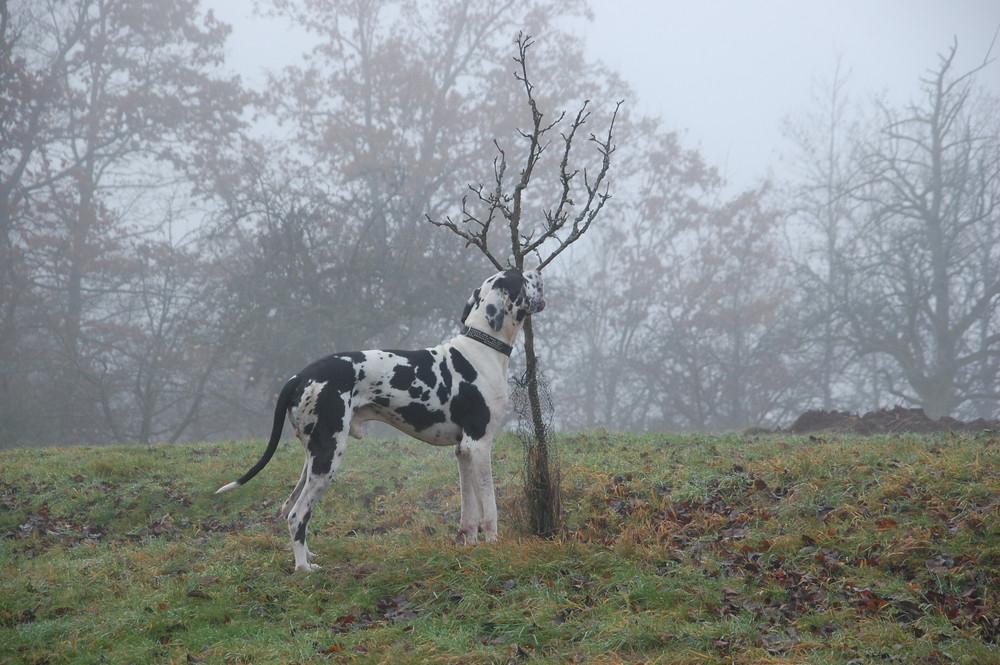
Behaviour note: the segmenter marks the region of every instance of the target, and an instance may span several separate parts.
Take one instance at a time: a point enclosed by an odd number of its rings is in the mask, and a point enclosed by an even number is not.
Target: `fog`
[[[958,66],[962,70],[983,62],[1000,22],[1000,7],[988,0],[959,3],[916,0],[809,2],[770,1],[757,3],[715,1],[694,3],[662,2],[623,3],[594,1],[595,19],[585,30],[590,52],[622,72],[639,93],[637,103],[645,112],[663,117],[675,129],[687,132],[691,141],[730,177],[745,183],[774,169],[780,172],[783,148],[782,121],[811,103],[815,85],[832,77],[838,58],[851,76],[851,88],[860,95],[881,93],[895,103],[907,102],[913,96],[913,84],[932,62],[929,55],[943,50],[957,37],[963,47]],[[1000,91],[1000,73],[994,72],[982,82],[995,93]]]
[[[615,68],[634,88],[636,95],[627,102],[642,113],[662,118],[669,128],[680,132],[729,178],[745,184],[780,169],[782,153],[787,151],[781,129],[784,119],[811,104],[816,85],[831,78],[839,60],[850,76],[850,85],[860,95],[882,95],[898,104],[908,102],[914,93],[914,84],[932,63],[932,56],[958,39],[962,47],[957,66],[961,71],[980,64],[989,52],[1000,23],[1000,4],[987,0],[954,3],[931,0],[846,0],[842,2],[804,2],[781,0],[753,3],[713,0],[703,2],[591,0],[592,19],[565,20],[566,26],[585,41],[587,56]],[[243,76],[259,82],[264,72],[299,63],[310,35],[283,20],[256,16],[249,4],[238,0],[209,0],[203,4],[235,27],[228,48],[231,66]],[[995,94],[1000,93],[1000,73],[993,67],[980,83]]]
[[[234,0],[164,0],[139,13],[89,0],[17,0],[0,17],[4,60],[0,148],[0,446],[263,438],[278,387],[306,363],[334,351],[432,346],[456,334],[462,305],[494,267],[475,247],[430,220],[472,230],[511,195],[525,161],[530,110],[514,61],[518,32],[533,36],[527,68],[544,125],[555,123],[524,192],[523,237],[541,237],[555,210],[580,213],[589,197],[611,196],[582,239],[545,269],[549,306],[534,319],[541,367],[551,391],[556,427],[675,431],[786,427],[807,409],[863,411],[898,405],[923,409],[933,417],[1000,419],[1000,62],[1000,5],[994,2],[679,3],[480,1],[397,3],[250,3]],[[586,190],[601,167],[601,145],[620,101],[608,178],[597,193]],[[499,220],[488,238],[502,260],[510,234]],[[539,258],[563,243],[570,228],[550,228],[553,238],[536,253]],[[568,146],[570,122],[584,106],[589,115]]]

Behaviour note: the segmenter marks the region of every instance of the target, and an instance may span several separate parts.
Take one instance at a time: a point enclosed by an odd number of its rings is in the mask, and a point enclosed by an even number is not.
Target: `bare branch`
[[[555,241],[556,247],[548,256],[540,260],[539,268],[546,266],[567,247],[584,235],[610,197],[607,179],[615,146],[613,142],[614,129],[623,101],[617,102],[605,137],[599,138],[593,133],[589,137],[601,158],[601,165],[595,177],[583,168],[583,183],[577,184],[581,169],[572,167],[574,144],[580,129],[590,120],[589,100],[584,102],[566,131],[560,133],[562,148],[558,174],[559,198],[555,205],[543,211],[544,223],[539,227],[524,231],[522,224],[524,195],[530,184],[537,164],[549,145],[545,135],[560,126],[567,117],[564,111],[551,122],[543,123],[545,117],[538,107],[528,67],[528,53],[535,41],[522,33],[517,38],[518,52],[514,59],[518,66],[513,76],[522,84],[531,116],[530,128],[516,130],[528,144],[520,174],[508,195],[504,177],[508,156],[495,140],[499,155],[494,161],[494,190],[487,193],[484,186],[470,187],[485,209],[485,216],[477,216],[469,210],[467,199],[463,199],[461,224],[447,218],[443,222],[427,219],[437,226],[447,228],[480,250],[498,269],[502,264],[489,248],[488,236],[495,220],[502,216],[508,227],[512,265],[523,271],[525,257],[538,252],[546,242]],[[583,193],[583,200],[578,203],[573,197],[574,189]]]
[[[605,137],[602,141],[592,134],[589,140],[596,144],[599,153],[602,157],[601,167],[595,180],[591,184],[588,179],[586,170],[584,170],[584,182],[587,193],[587,200],[575,218],[569,235],[561,239],[557,234],[566,221],[557,219],[558,227],[554,227],[550,221],[550,237],[559,241],[559,246],[540,263],[539,269],[543,268],[570,245],[585,234],[610,197],[609,186],[606,182],[611,163],[611,157],[616,148],[613,142],[614,127],[624,99],[617,103]],[[562,211],[569,193],[564,184],[564,195],[557,211]],[[544,239],[540,238],[528,251],[533,251],[540,246]],[[561,167],[561,177],[565,178],[569,177],[565,169]],[[571,136],[567,141],[567,156],[570,149]],[[572,201],[567,202],[572,206]]]
[[[496,186],[492,192],[484,193],[485,188],[481,183],[477,188],[469,184],[469,189],[474,192],[478,200],[487,206],[485,221],[472,213],[468,207],[468,194],[462,199],[463,228],[453,221],[450,216],[439,222],[426,215],[427,220],[434,225],[448,229],[466,241],[466,246],[475,245],[497,269],[503,269],[503,263],[489,250],[489,237],[490,229],[498,213],[507,218],[509,213],[507,206],[507,198],[503,192],[503,181],[506,168],[506,155],[498,143],[494,142],[500,154],[494,161],[494,179]],[[471,225],[479,228],[469,229]]]
[[[513,205],[508,218],[511,245],[515,267],[523,270],[523,258],[524,254],[521,250],[520,229],[523,195],[529,184],[534,168],[544,149],[541,143],[541,137],[552,125],[543,130],[541,126],[543,115],[538,109],[533,93],[534,86],[530,81],[527,70],[527,52],[534,42],[530,37],[521,33],[517,39],[519,55],[514,59],[520,66],[520,73],[515,73],[515,77],[523,83],[532,117],[532,129],[530,134],[520,133],[530,142],[524,168],[521,172],[519,181],[515,185],[512,196]]]

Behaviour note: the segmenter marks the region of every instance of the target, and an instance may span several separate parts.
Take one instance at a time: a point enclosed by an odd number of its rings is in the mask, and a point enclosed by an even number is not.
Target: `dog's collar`
[[[513,351],[513,347],[490,335],[482,331],[465,326],[462,327],[461,334],[495,350],[509,357]]]

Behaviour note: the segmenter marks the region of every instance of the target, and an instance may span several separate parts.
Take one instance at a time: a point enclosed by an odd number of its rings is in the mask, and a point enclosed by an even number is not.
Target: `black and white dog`
[[[218,489],[219,493],[239,487],[255,476],[270,460],[278,445],[286,414],[307,454],[299,482],[281,509],[291,533],[296,570],[315,570],[306,542],[307,529],[311,514],[341,464],[349,435],[360,439],[362,423],[371,420],[386,422],[409,435],[433,445],[456,446],[461,486],[461,518],[457,541],[475,545],[480,529],[489,541],[497,538],[497,511],[491,466],[491,445],[507,405],[507,369],[511,347],[526,317],[545,308],[540,272],[508,270],[489,277],[473,294],[464,308],[462,333],[434,348],[412,351],[378,350],[334,354],[314,362],[286,382],[277,400],[270,440],[261,458],[243,477]]]

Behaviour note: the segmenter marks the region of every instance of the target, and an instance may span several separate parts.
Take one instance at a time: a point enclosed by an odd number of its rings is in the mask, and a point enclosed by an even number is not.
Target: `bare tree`
[[[665,310],[681,296],[674,275],[689,264],[684,252],[691,247],[689,235],[708,211],[708,201],[715,199],[722,180],[697,151],[684,148],[678,133],[664,131],[657,119],[632,119],[617,135],[624,148],[616,154],[614,206],[605,222],[597,226],[563,269],[581,287],[562,296],[573,300],[549,316],[559,321],[550,327],[563,336],[556,382],[561,395],[567,396],[560,410],[560,425],[573,428],[606,427],[640,430],[661,426],[665,422],[655,406],[659,389],[649,381],[667,361],[650,362],[649,350],[661,347],[671,335],[665,326]]]
[[[585,256],[573,270],[587,286],[575,325],[562,325],[576,335],[566,346],[575,351],[574,364],[565,368],[560,379],[589,405],[578,409],[578,422],[638,430],[732,431],[756,425],[775,425],[792,417],[813,386],[804,379],[809,366],[802,357],[801,300],[794,287],[780,240],[784,215],[776,209],[766,186],[752,188],[720,201],[723,182],[710,170],[702,167],[696,153],[681,152],[666,143],[654,159],[642,160],[644,178],[652,182],[637,191],[616,180],[616,191],[631,194],[611,223],[599,227],[598,256]]]
[[[826,410],[837,408],[844,395],[837,392],[837,384],[851,383],[851,393],[859,395],[863,392],[858,382],[845,380],[854,359],[850,345],[845,342],[840,318],[836,316],[839,287],[843,281],[838,257],[861,206],[849,193],[859,177],[858,163],[851,151],[851,137],[858,135],[850,112],[849,73],[843,70],[842,60],[838,57],[831,81],[817,85],[813,99],[815,107],[785,121],[784,132],[794,145],[792,185],[788,195],[792,246],[789,252],[806,296],[802,302],[806,316],[803,324],[809,327],[812,351],[815,357],[815,370],[810,382],[820,390],[815,404]],[[877,397],[871,396],[867,403],[877,403]]]
[[[0,0],[0,207],[0,291],[5,306],[0,314],[0,388],[6,400],[20,401],[26,385],[44,371],[49,380],[38,382],[35,402],[55,401],[61,406],[45,425],[59,431],[42,435],[60,439],[125,440],[131,437],[107,416],[119,396],[111,397],[105,355],[134,329],[122,323],[140,266],[135,249],[162,233],[148,215],[164,191],[173,191],[216,141],[223,141],[241,126],[240,114],[245,101],[238,81],[215,75],[229,28],[198,11],[197,1],[97,0]]]
[[[730,200],[708,206],[695,228],[684,234],[669,248],[676,267],[664,272],[666,302],[655,322],[662,333],[650,345],[663,359],[661,368],[643,371],[650,385],[660,387],[654,402],[662,405],[661,414],[672,427],[705,431],[731,431],[759,425],[773,426],[794,416],[797,405],[802,398],[803,362],[799,359],[802,337],[797,312],[801,307],[778,241],[784,215],[771,205],[766,185],[741,192]]]
[[[524,218],[525,200],[533,176],[551,142],[550,133],[565,125],[565,111],[548,123],[536,100],[536,93],[528,69],[528,53],[534,41],[523,33],[518,36],[515,77],[522,84],[530,117],[530,129],[518,131],[527,146],[517,178],[508,177],[508,154],[498,141],[494,141],[499,155],[494,160],[494,172],[491,187],[469,185],[475,198],[464,197],[461,218],[457,223],[450,216],[439,222],[428,216],[430,222],[451,231],[479,250],[498,270],[509,266],[523,271],[528,257],[538,256],[538,269],[542,269],[586,233],[610,197],[607,179],[614,151],[613,132],[621,102],[615,107],[604,136],[590,135],[589,142],[595,149],[600,163],[595,172],[576,166],[579,149],[574,150],[577,134],[590,118],[589,102],[584,102],[558,140],[559,160],[554,171],[558,195],[553,206],[541,209],[540,221],[536,223]],[[527,445],[526,497],[533,532],[546,538],[558,533],[561,517],[558,487],[558,470],[552,466],[547,429],[539,387],[538,361],[534,346],[534,333],[530,317],[524,327],[526,366],[525,378],[534,437]],[[506,237],[498,251],[492,229]]]
[[[888,357],[899,370],[902,381],[886,375],[892,393],[925,409],[933,418],[950,414],[967,402],[1000,397],[995,370],[1000,347],[1000,330],[995,314],[1000,300],[1000,276],[994,268],[1000,260],[1000,247],[995,243],[1000,209],[1000,121],[995,100],[982,99],[974,79],[989,63],[960,74],[954,72],[957,43],[939,58],[939,65],[921,80],[923,98],[901,111],[880,104],[881,127],[875,138],[858,145],[860,178],[849,194],[862,213],[845,243],[837,250],[841,270],[837,307],[848,340],[858,355]]]

